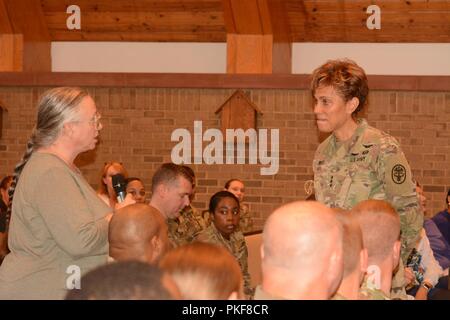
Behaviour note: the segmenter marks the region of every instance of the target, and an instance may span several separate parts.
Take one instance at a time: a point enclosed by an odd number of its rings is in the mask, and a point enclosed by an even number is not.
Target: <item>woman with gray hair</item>
[[[68,290],[78,287],[80,277],[89,270],[107,261],[108,247],[108,224],[111,217],[111,209],[100,200],[74,164],[75,158],[81,153],[95,148],[102,127],[95,103],[86,91],[78,88],[61,87],[46,91],[39,101],[36,125],[28,142],[25,154],[15,169],[14,180],[10,189],[10,219],[8,244],[11,252],[6,256],[0,268],[0,299],[62,299]]]

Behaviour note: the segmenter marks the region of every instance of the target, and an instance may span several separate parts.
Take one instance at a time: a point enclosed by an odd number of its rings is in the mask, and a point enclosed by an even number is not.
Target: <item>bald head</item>
[[[382,261],[387,257],[392,254],[394,244],[400,240],[400,219],[394,208],[387,202],[379,200],[367,200],[361,202],[351,210],[351,214],[355,216],[357,219],[361,228],[364,244],[367,249],[368,253],[369,264],[373,263],[376,264]]]
[[[158,210],[148,205],[139,203],[127,206],[115,212],[110,222],[109,229],[109,234],[110,256],[116,260],[138,260],[151,263],[156,262],[165,251],[168,245],[167,230],[166,224],[162,216]]]
[[[327,289],[332,291],[336,289],[342,277],[342,239],[343,235],[342,226],[331,209],[315,201],[299,201],[287,204],[275,210],[269,217],[265,225],[263,236],[263,255],[262,259],[263,269],[263,278],[272,277],[271,273],[287,274],[291,273],[294,277],[293,281],[308,283],[309,279],[316,281],[324,281],[324,285]]]

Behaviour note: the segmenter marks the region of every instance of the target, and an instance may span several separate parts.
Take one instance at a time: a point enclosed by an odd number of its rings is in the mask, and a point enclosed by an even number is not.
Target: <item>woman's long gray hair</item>
[[[22,171],[34,151],[42,147],[51,145],[59,136],[65,123],[79,120],[79,105],[83,98],[89,96],[88,92],[80,88],[72,87],[58,87],[47,91],[42,95],[38,104],[38,108],[36,124],[28,141],[26,146],[26,150],[21,160],[16,166],[14,172],[14,179],[8,192],[9,198],[9,206],[7,216],[8,225],[11,214],[12,203],[15,189]]]

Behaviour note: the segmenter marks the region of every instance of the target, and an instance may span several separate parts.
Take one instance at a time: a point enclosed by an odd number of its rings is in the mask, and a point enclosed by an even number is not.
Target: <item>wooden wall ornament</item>
[[[226,129],[242,129],[245,131],[248,129],[256,129],[257,114],[263,115],[262,111],[257,107],[241,89],[238,89],[216,110],[215,114],[221,113],[221,130],[225,137],[226,133]]]

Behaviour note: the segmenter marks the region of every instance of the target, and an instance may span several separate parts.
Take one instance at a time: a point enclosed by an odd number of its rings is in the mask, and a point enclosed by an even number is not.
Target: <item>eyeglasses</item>
[[[101,118],[101,114],[98,112],[97,111],[91,120],[89,120],[89,122],[92,126],[93,124],[97,131],[98,130],[99,130],[101,126],[101,121],[100,123]]]
[[[96,130],[100,130],[101,126],[101,121],[100,123],[101,115],[99,112],[96,112],[92,118],[86,122],[88,123],[93,126],[94,126]],[[73,122],[80,123],[84,122],[86,121],[77,120]]]

